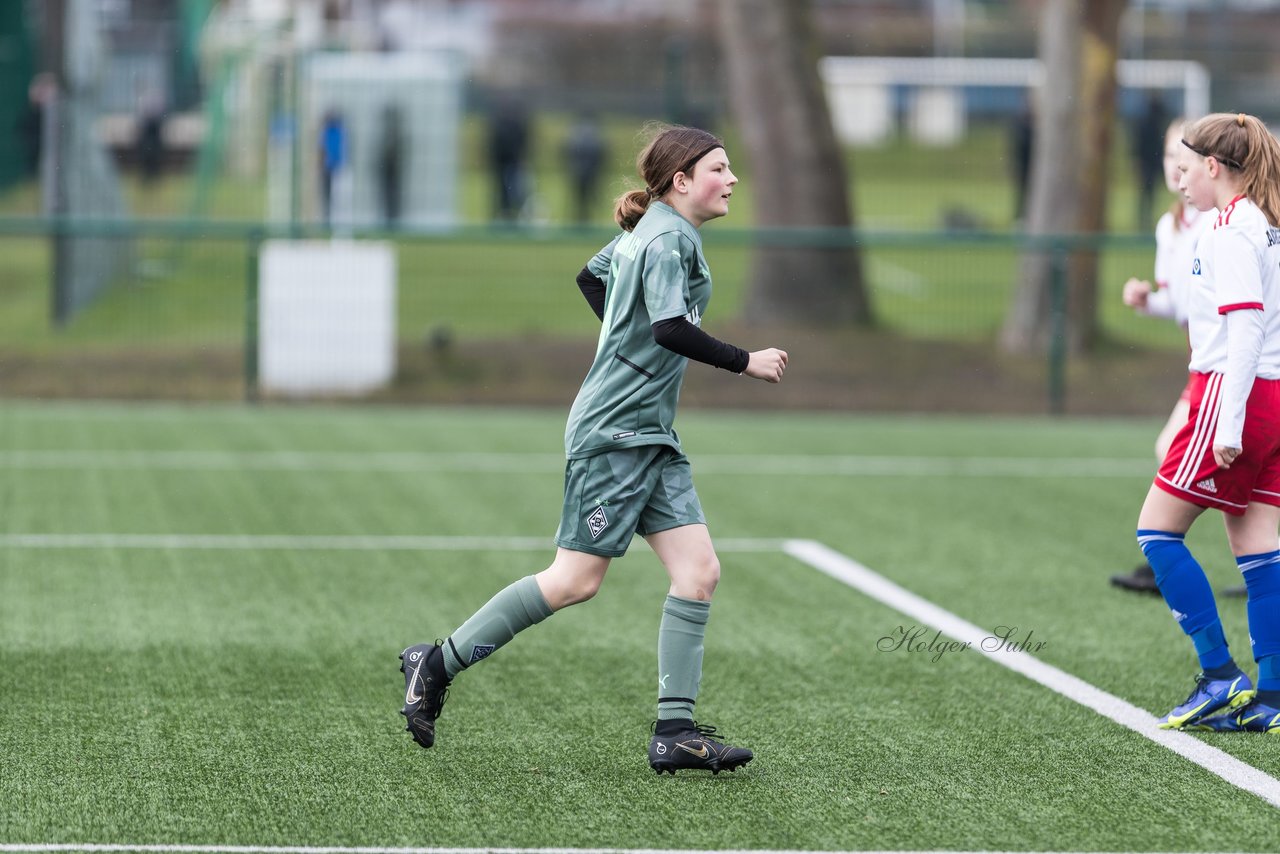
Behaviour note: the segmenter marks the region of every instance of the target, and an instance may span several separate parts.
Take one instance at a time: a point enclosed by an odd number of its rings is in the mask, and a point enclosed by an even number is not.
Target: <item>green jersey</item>
[[[606,298],[603,321],[594,361],[574,402],[567,424],[565,442],[568,459],[579,459],[615,449],[643,445],[662,444],[681,449],[673,422],[688,359],[656,343],[651,327],[654,322],[682,317],[699,327],[711,294],[711,278],[703,254],[699,230],[665,203],[653,201],[632,232],[621,234],[589,261],[588,270],[606,281]]]

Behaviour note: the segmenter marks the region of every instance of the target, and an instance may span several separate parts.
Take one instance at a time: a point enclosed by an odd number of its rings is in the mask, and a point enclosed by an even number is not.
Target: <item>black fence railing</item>
[[[423,402],[551,403],[570,395],[594,346],[596,327],[572,281],[582,265],[614,232],[601,228],[466,227],[443,230],[356,231],[339,235],[321,228],[210,221],[0,219],[0,396],[78,396],[259,400],[282,396],[263,383],[262,252],[284,242],[315,247],[317,268],[300,275],[322,281],[334,247],[380,245],[393,260],[393,375],[381,386],[355,398]],[[878,232],[838,229],[734,229],[712,225],[703,234],[716,288],[706,328],[743,346],[791,346],[800,358],[773,403],[834,409],[1146,414],[1161,411],[1184,379],[1185,336],[1172,323],[1137,315],[1120,304],[1120,286],[1130,275],[1149,279],[1154,248],[1150,239],[1132,235],[1030,235],[1008,232]],[[874,317],[873,325],[833,328],[826,323],[746,323],[742,318],[755,250],[772,246],[858,249]],[[52,320],[58,284],[55,246],[74,240],[129,242],[128,260],[105,293],[62,323]],[[1029,356],[1004,353],[998,344],[1026,253],[1048,255],[1050,332],[1043,351]],[[1068,259],[1079,250],[1097,252],[1097,334],[1090,352],[1067,352]],[[692,373],[687,391],[697,405],[750,405]],[[341,329],[351,316],[330,317],[322,328]],[[364,277],[357,267],[347,284],[358,293]],[[352,397],[320,387],[311,397]],[[803,300],[809,283],[794,282],[796,299]]]

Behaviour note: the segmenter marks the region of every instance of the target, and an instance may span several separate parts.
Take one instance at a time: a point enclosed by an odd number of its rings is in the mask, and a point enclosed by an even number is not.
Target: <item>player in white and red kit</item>
[[[1202,231],[1216,219],[1216,210],[1201,211],[1188,204],[1179,193],[1174,204],[1159,220],[1155,230],[1156,248],[1154,270],[1154,288],[1151,281],[1130,278],[1123,286],[1122,297],[1125,304],[1146,315],[1172,319],[1185,331],[1187,324],[1187,306],[1192,280],[1192,268],[1196,244]],[[1188,381],[1154,443],[1157,463],[1163,460],[1178,429],[1186,422],[1189,409],[1190,385]],[[1163,158],[1166,188],[1177,194],[1181,175],[1177,165],[1178,154],[1182,149],[1181,139],[1184,119],[1179,118],[1170,123],[1166,133]],[[1150,563],[1144,561],[1131,572],[1111,576],[1111,583],[1121,588],[1160,595]]]
[[[1244,114],[1213,114],[1186,128],[1179,157],[1180,188],[1190,204],[1201,210],[1219,209],[1214,225],[1197,243],[1187,306],[1191,380],[1189,419],[1178,431],[1142,507],[1136,534],[1163,596],[1180,626],[1191,639],[1202,670],[1189,697],[1160,720],[1161,728],[1203,728],[1224,731],[1280,731],[1280,466],[1280,228],[1280,144],[1258,119]],[[1228,541],[1246,582],[1251,649],[1258,664],[1257,688],[1231,657],[1209,580],[1183,541],[1192,523],[1209,507],[1223,511]]]

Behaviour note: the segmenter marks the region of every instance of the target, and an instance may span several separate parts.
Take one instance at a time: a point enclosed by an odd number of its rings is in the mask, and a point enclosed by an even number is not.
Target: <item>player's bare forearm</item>
[[[763,380],[772,383],[780,382],[787,366],[788,356],[785,351],[773,348],[749,353],[749,361],[744,374],[750,377]]]

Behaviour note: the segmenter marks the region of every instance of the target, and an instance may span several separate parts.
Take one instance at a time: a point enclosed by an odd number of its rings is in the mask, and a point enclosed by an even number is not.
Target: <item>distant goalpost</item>
[[[54,74],[38,85],[48,93],[42,112],[41,171],[42,211],[60,224],[50,232],[52,248],[52,324],[62,328],[106,290],[133,263],[133,243],[126,238],[86,233],[81,223],[122,218],[129,213],[115,166],[95,129],[102,107],[102,73],[108,48],[97,28],[97,7],[91,0],[68,0],[63,4],[51,4],[45,9],[46,23],[57,42]]]
[[[891,138],[900,126],[914,139],[926,144],[944,145],[956,142],[965,133],[972,112],[1010,113],[1009,89],[1032,91],[1042,86],[1045,78],[1044,66],[1038,59],[1019,59],[864,57],[824,57],[819,65],[838,139],[849,145],[874,145]],[[1166,103],[1173,112],[1195,118],[1209,112],[1210,75],[1203,65],[1190,61],[1144,60],[1120,60],[1117,64],[1117,78],[1122,94],[1126,90],[1167,92]]]

